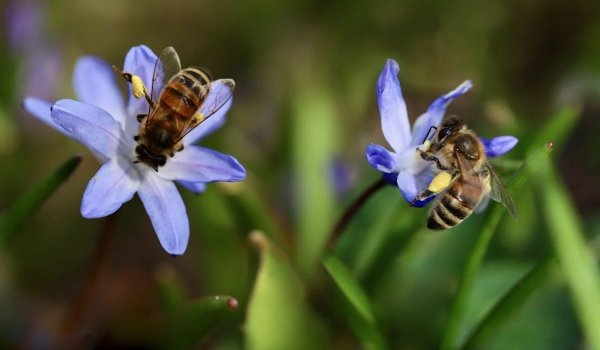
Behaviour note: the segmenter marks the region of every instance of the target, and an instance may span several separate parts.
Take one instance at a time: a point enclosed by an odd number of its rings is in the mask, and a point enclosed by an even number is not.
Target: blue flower
[[[417,118],[411,131],[405,103],[398,78],[399,66],[395,60],[388,59],[380,76],[377,83],[377,99],[382,125],[382,130],[385,138],[394,151],[388,151],[385,147],[375,144],[370,144],[366,150],[366,157],[371,166],[383,173],[387,181],[397,185],[405,199],[412,204],[415,196],[428,187],[434,175],[434,170],[430,162],[425,161],[418,155],[416,148],[423,143],[431,126],[438,126],[444,117],[448,104],[468,91],[472,86],[471,81],[465,81],[455,89],[433,101],[426,112]],[[487,157],[497,157],[509,151],[517,144],[518,140],[512,136],[500,136],[489,140],[483,139]],[[424,206],[426,202],[416,204],[416,206]]]
[[[247,172],[234,157],[192,144],[223,125],[226,113],[231,105],[231,99],[216,113],[189,133],[183,140],[185,147],[157,171],[142,163],[134,164],[136,144],[132,137],[138,133],[139,126],[135,115],[148,112],[147,101],[134,98],[130,87],[127,106],[120,93],[115,74],[109,65],[98,58],[87,56],[79,59],[74,70],[74,87],[78,100],[60,100],[52,106],[47,102],[31,97],[25,99],[24,106],[27,111],[60,132],[89,148],[103,165],[89,182],[83,196],[81,207],[81,214],[87,218],[98,218],[112,214],[137,193],[143,203],[162,246],[168,253],[178,255],[183,254],[187,245],[189,234],[189,223],[185,207],[174,181],[196,193],[203,192],[206,183],[218,181],[234,182],[243,180]],[[139,75],[147,86],[151,86],[152,74],[157,57],[147,46],[138,46],[131,49],[125,58],[124,71]]]

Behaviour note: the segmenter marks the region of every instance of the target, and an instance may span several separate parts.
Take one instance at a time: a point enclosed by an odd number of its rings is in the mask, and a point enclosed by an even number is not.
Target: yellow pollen
[[[132,91],[135,98],[139,99],[145,97],[147,94],[147,90],[142,80],[139,76],[135,75],[132,75],[131,81]]]
[[[429,186],[428,190],[434,193],[438,193],[445,189],[450,183],[452,179],[452,176],[448,173],[444,171],[442,171],[434,177]]]
[[[427,152],[429,149],[431,145],[431,141],[430,140],[426,140],[423,144],[423,146],[422,150],[425,152]]]

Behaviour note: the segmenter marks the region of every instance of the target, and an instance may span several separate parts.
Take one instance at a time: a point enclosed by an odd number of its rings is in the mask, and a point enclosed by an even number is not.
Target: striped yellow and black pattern
[[[427,227],[433,230],[444,230],[456,226],[469,216],[480,202],[485,193],[481,181],[469,181],[461,176],[438,198],[432,209],[428,220]]]
[[[195,68],[188,68],[183,70],[178,74],[172,78],[164,88],[159,98],[159,106],[166,111],[173,113],[179,122],[184,122],[191,118],[200,107],[205,98],[208,93],[210,78],[206,73],[199,69]]]

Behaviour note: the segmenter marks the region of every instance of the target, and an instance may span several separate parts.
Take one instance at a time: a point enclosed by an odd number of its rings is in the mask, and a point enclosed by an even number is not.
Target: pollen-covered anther
[[[135,98],[140,99],[146,96],[147,94],[147,90],[141,78],[137,75],[132,75],[131,80],[132,92]]]

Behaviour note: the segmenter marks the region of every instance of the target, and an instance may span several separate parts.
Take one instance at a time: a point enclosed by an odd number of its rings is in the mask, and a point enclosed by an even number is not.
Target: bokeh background
[[[121,347],[156,348],[164,345],[165,286],[175,287],[187,302],[207,295],[230,295],[237,299],[240,307],[222,320],[198,346],[219,349],[252,347],[246,335],[253,330],[249,316],[253,287],[260,272],[259,251],[249,240],[249,232],[260,228],[303,286],[303,314],[311,320],[309,329],[299,326],[289,338],[301,349],[314,340],[317,348],[361,348],[366,346],[356,323],[346,317],[342,296],[318,261],[329,230],[352,200],[381,175],[366,163],[363,149],[372,142],[384,145],[375,97],[375,82],[388,57],[400,62],[400,77],[411,120],[426,110],[432,100],[470,78],[475,88],[452,104],[449,111],[463,117],[481,136],[516,135],[521,143],[495,165],[506,180],[527,157],[539,132],[562,110],[569,107],[574,116],[557,140],[551,156],[586,240],[592,241],[600,232],[599,140],[600,116],[600,5],[594,1],[365,1],[261,0],[239,1],[148,1],[5,0],[2,4],[0,52],[0,211],[5,211],[34,184],[48,176],[72,155],[81,154],[82,163],[65,183],[0,246],[0,345],[46,348],[58,341],[61,328],[86,280],[105,221],[83,219],[78,211],[85,186],[100,166],[89,151],[26,114],[19,105],[26,95],[47,99],[73,98],[71,75],[76,59],[91,54],[120,67],[130,46],[145,44],[157,52],[170,45],[176,48],[184,65],[206,66],[216,78],[233,78],[237,85],[227,124],[201,144],[235,156],[248,170],[248,179],[236,186],[210,185],[201,196],[182,191],[191,223],[191,239],[185,255],[173,258],[163,251],[137,196],[116,213],[114,232],[88,304],[71,335],[80,347]],[[394,349],[436,349],[443,338],[460,278],[487,216],[478,214],[451,232],[433,233],[423,229],[428,211],[409,208],[392,186],[378,192],[353,220],[335,251],[369,297],[383,343]],[[556,254],[544,191],[534,172],[514,196],[521,217],[518,222],[502,219],[476,277],[462,333],[464,337],[496,300],[544,258]],[[557,268],[490,334],[479,342],[481,348],[575,349],[589,347],[563,269]],[[295,305],[274,311],[282,320],[297,311]],[[261,321],[276,334],[281,320],[265,318]]]

